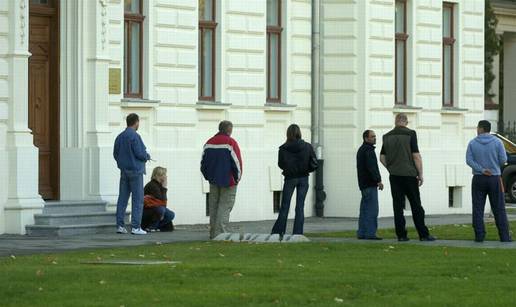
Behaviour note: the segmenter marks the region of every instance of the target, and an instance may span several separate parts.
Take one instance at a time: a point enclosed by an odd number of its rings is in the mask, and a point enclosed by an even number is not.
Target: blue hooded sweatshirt
[[[493,135],[488,133],[484,133],[471,140],[468,146],[466,156],[466,162],[472,169],[474,175],[482,175],[484,170],[490,170],[493,176],[501,176],[501,166],[505,164],[507,160],[507,155],[502,141]]]

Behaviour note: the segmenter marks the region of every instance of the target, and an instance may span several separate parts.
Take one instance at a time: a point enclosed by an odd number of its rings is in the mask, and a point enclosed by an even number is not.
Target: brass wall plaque
[[[109,94],[121,94],[121,69],[119,68],[109,68]]]

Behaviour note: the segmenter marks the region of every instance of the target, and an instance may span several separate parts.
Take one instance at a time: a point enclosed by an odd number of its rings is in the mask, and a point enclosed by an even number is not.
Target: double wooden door
[[[29,59],[28,73],[29,85],[29,126],[33,135],[34,144],[39,150],[39,192],[44,199],[59,199],[59,139],[59,49],[59,29],[57,0],[30,0],[29,5],[29,52],[32,54]]]

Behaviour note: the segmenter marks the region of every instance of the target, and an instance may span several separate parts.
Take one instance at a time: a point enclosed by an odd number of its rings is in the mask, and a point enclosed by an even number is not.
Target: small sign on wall
[[[121,94],[121,69],[119,68],[109,68],[109,94]]]

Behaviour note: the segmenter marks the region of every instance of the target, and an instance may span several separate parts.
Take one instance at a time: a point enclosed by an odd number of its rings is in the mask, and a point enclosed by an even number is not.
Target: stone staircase
[[[110,212],[106,210],[107,202],[101,201],[57,201],[55,202],[46,202],[41,214],[35,214],[35,224],[26,226],[27,235],[32,236],[69,236],[87,234],[110,233],[114,233],[116,229],[115,218],[115,212]],[[129,213],[126,213],[126,225],[128,222]]]

